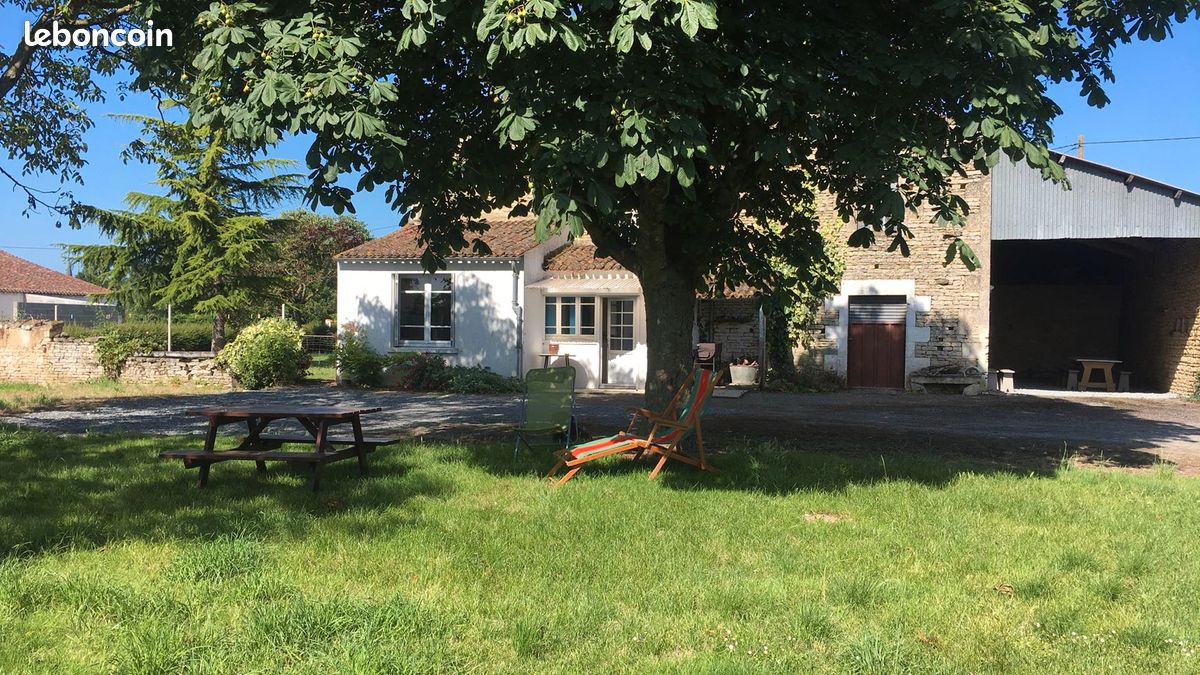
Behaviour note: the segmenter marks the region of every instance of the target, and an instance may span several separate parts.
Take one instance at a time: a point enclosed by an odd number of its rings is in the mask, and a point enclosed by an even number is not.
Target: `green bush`
[[[106,375],[112,378],[118,377],[125,362],[129,357],[161,350],[165,348],[165,339],[149,331],[141,329],[134,325],[115,324],[110,326],[100,336],[96,344],[97,358]]]
[[[349,323],[342,327],[334,354],[336,366],[343,379],[357,386],[368,387],[378,386],[381,382],[385,359],[370,346],[356,325]]]
[[[441,356],[416,352],[400,352],[389,355],[387,365],[394,377],[395,386],[400,389],[410,391],[435,391],[444,389],[448,366]]]
[[[217,362],[224,368],[246,389],[260,389],[264,387],[298,382],[306,371],[311,360],[302,348],[302,331],[293,322],[279,318],[267,318],[259,321],[246,328],[217,355]]]
[[[444,391],[467,394],[511,393],[521,391],[520,379],[500,375],[480,366],[472,367],[449,366],[440,355],[417,352],[397,352],[382,356],[370,346],[356,325],[347,323],[341,330],[335,356],[337,367],[344,381],[363,387],[376,387],[383,384],[385,368],[389,386],[406,391]]]
[[[333,335],[337,332],[334,327],[326,324],[324,320],[314,320],[304,324],[302,328],[306,335]]]
[[[768,374],[766,387],[773,390],[797,393],[821,393],[838,391],[847,388],[844,379],[836,373],[823,367],[810,359],[805,359],[796,367],[792,369],[784,368],[771,368]]]
[[[89,327],[76,324],[65,324],[63,331],[63,336],[83,338],[107,335],[116,331],[127,335],[136,333],[150,336],[163,345],[159,349],[166,349],[167,325],[165,321],[138,321],[115,324],[101,324]],[[173,322],[171,348],[175,351],[207,351],[211,350],[212,324],[207,322],[187,321],[188,322]],[[237,333],[229,333],[227,339],[234,340]]]
[[[514,393],[522,391],[522,385],[520,379],[513,377],[506,377],[481,366],[469,367],[454,366],[446,369],[444,376],[444,384],[442,389],[453,393],[466,394],[489,394]]]

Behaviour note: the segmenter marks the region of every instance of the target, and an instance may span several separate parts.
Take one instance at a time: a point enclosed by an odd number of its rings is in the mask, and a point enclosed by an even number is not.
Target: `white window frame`
[[[593,295],[569,295],[563,293],[544,296],[543,315],[545,306],[553,301],[555,322],[553,327],[544,325],[544,333],[545,337],[562,338],[585,338],[589,339],[598,337],[599,311],[600,303],[598,297]],[[574,306],[576,321],[576,331],[572,333],[562,333],[561,311],[564,304],[560,299],[564,297],[574,297],[574,302],[566,306]],[[582,309],[585,304],[590,304],[592,308],[592,324],[590,328],[591,333],[584,333],[584,329]]]
[[[393,275],[393,314],[392,347],[452,347],[454,342],[454,280],[451,274],[397,273]],[[401,339],[401,310],[400,303],[405,292],[401,290],[401,282],[402,278],[411,278],[424,279],[422,286],[423,307],[424,311],[423,320],[424,338],[420,340]],[[446,340],[432,340],[432,328],[446,328],[446,326],[432,326],[432,295],[448,294],[450,298],[450,338]],[[443,277],[450,282],[450,291],[433,290],[433,281]],[[418,295],[414,292],[409,294]]]

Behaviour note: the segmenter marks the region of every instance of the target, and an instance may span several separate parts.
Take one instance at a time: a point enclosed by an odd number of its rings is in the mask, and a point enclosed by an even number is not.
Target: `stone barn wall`
[[[916,237],[909,241],[910,255],[904,258],[899,251],[886,251],[891,242],[881,232],[870,249],[849,248],[844,243],[858,225],[842,221],[840,238],[846,262],[841,294],[826,301],[805,356],[844,375],[846,371],[846,304],[850,294],[906,295],[910,307],[906,338],[906,380],[915,371],[928,366],[973,367],[985,371],[988,363],[991,227],[991,179],[973,170],[964,178],[956,178],[953,189],[967,201],[970,212],[965,226],[940,226],[932,224],[933,210],[925,206],[905,219]],[[971,271],[957,259],[945,265],[946,249],[956,236],[961,236],[983,262],[983,268]],[[823,225],[839,223],[832,196],[823,194],[818,203],[817,215]]]
[[[727,362],[735,358],[748,355],[754,359],[761,361],[759,335],[759,319],[755,298],[721,298],[701,303],[700,320],[711,331],[712,341],[721,344],[722,359]]]
[[[50,385],[85,381],[106,377],[96,354],[96,338],[74,338],[61,336],[63,323],[51,321],[27,321],[23,322],[0,322],[0,381]],[[212,354],[204,352],[160,353],[132,357],[126,361],[119,380],[130,383],[162,383],[186,381],[229,387],[233,384],[230,376],[217,367]]]
[[[1132,348],[1127,350],[1127,363],[1120,368],[1132,370],[1133,388],[1159,390],[1184,395],[1192,395],[1197,389],[1197,376],[1200,372],[1200,246],[1197,240],[1158,240],[1153,253],[1140,265],[1130,289],[1131,319],[1128,335]]]

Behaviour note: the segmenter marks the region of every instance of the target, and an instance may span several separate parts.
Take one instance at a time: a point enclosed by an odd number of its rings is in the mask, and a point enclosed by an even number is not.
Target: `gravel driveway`
[[[874,454],[899,449],[978,455],[1006,463],[1022,463],[1033,457],[1055,463],[1065,450],[1119,465],[1145,468],[1160,458],[1177,463],[1187,473],[1200,473],[1200,406],[1168,397],[1145,398],[1008,396],[940,396],[871,391],[849,391],[826,394],[750,393],[738,399],[713,399],[706,421],[706,436],[716,441],[740,437],[770,437],[810,444],[833,444]],[[102,402],[68,402],[58,409],[0,418],[0,423],[56,432],[119,431],[159,434],[202,434],[203,420],[181,414],[188,408],[215,406],[348,404],[383,407],[384,411],[363,417],[368,431],[413,436],[495,438],[520,419],[520,397],[346,390],[322,385],[274,390],[152,397],[113,398]],[[626,408],[642,403],[638,393],[581,393],[577,404],[584,427],[594,434],[609,434],[627,424]]]

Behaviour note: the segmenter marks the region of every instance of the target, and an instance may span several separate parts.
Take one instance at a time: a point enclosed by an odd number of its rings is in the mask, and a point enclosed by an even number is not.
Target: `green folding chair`
[[[530,437],[549,437],[555,439],[555,446],[568,447],[576,440],[577,431],[573,413],[575,394],[575,382],[576,372],[573,367],[530,369],[526,374],[522,422],[516,429],[516,438],[513,455],[514,462],[522,443],[531,450],[535,449],[530,442]]]

